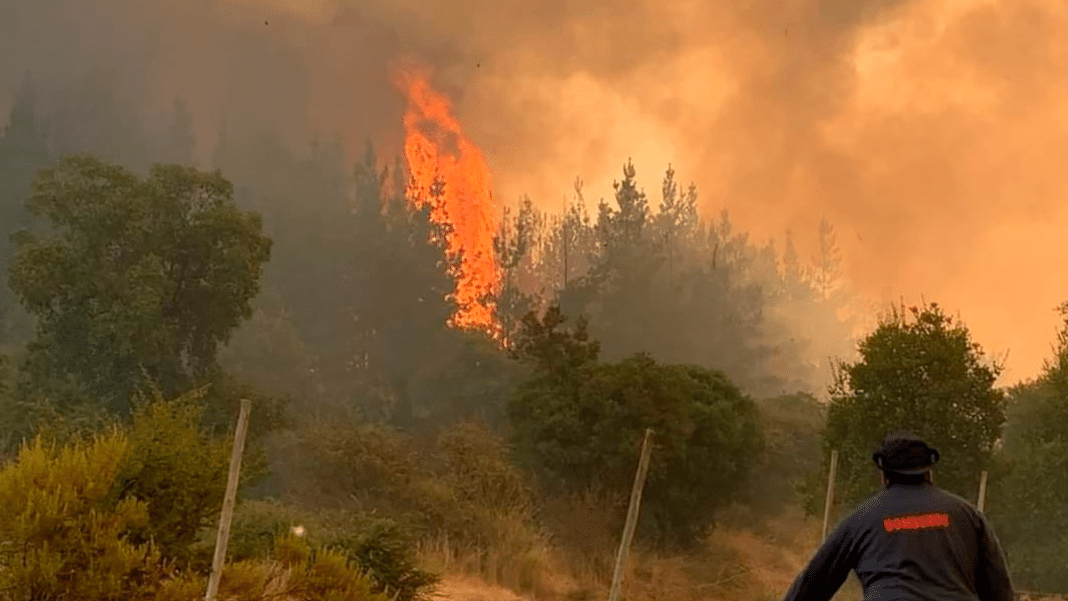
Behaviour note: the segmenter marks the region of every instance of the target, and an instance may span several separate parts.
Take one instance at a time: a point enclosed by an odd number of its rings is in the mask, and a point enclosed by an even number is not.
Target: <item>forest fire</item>
[[[408,99],[408,109],[404,116],[405,137],[404,150],[410,174],[409,197],[417,204],[431,203],[431,217],[434,222],[447,227],[446,248],[449,255],[461,257],[457,275],[455,296],[459,307],[451,322],[453,326],[495,330],[494,303],[489,298],[499,290],[500,274],[494,252],[493,238],[497,230],[488,168],[480,150],[464,136],[462,129],[452,114],[449,100],[431,87],[425,73],[414,68],[398,72],[396,80]]]

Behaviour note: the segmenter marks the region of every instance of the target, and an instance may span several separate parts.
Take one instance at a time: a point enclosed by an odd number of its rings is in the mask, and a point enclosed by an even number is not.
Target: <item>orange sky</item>
[[[513,201],[526,192],[541,206],[558,208],[577,174],[587,182],[587,198],[607,197],[624,161],[632,156],[645,187],[653,194],[669,161],[682,179],[696,181],[709,216],[727,207],[739,225],[759,237],[780,239],[791,228],[803,252],[812,253],[818,219],[826,215],[836,226],[851,284],[873,299],[933,300],[961,315],[988,352],[1010,353],[1004,383],[1035,374],[1050,350],[1058,324],[1053,307],[1068,298],[1064,264],[1068,249],[1068,178],[1061,177],[1061,159],[1068,151],[1068,43],[1068,4],[1060,0],[675,0],[329,0],[99,0],[41,0],[14,8],[31,14],[17,31],[0,30],[0,96],[21,73],[20,57],[31,57],[55,71],[115,60],[144,76],[139,81],[161,108],[175,92],[191,99],[207,157],[219,119],[272,120],[298,137],[309,130],[340,130],[354,147],[369,134],[392,154],[401,151],[403,100],[388,78],[392,61],[412,56],[435,68],[435,84],[453,98],[461,125],[486,154],[499,200]],[[70,52],[45,58],[36,50],[60,41]],[[43,7],[65,12],[77,27],[64,29]],[[116,37],[114,28],[137,33]]]
[[[1058,320],[1052,308],[1068,298],[1068,277],[1063,276],[1068,248],[1068,204],[1061,162],[1068,149],[1068,82],[1054,75],[1068,71],[1066,3],[1025,0],[926,0],[922,1],[794,0],[755,10],[741,2],[683,2],[592,3],[618,11],[576,19],[570,11],[574,30],[537,40],[474,31],[476,24],[460,16],[441,16],[449,2],[431,2],[412,24],[444,38],[466,39],[470,55],[485,54],[479,65],[445,65],[439,78],[460,88],[459,115],[475,141],[482,143],[498,184],[498,197],[512,200],[527,192],[543,205],[558,206],[576,174],[583,176],[593,197],[607,196],[625,158],[633,157],[651,193],[669,161],[683,177],[698,182],[708,214],[727,207],[742,226],[760,237],[780,237],[792,228],[804,250],[812,251],[817,221],[824,214],[836,224],[853,286],[875,299],[934,300],[963,317],[988,352],[1009,354],[1004,382],[1033,375],[1049,352]],[[480,1],[474,10],[488,10],[503,27],[520,13],[515,2],[496,9]],[[412,13],[423,2],[396,0],[381,10],[395,18]],[[627,59],[646,51],[656,60]]]

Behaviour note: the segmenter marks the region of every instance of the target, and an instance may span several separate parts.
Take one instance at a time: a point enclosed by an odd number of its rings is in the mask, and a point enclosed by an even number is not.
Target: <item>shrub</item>
[[[149,594],[163,573],[156,568],[158,553],[149,543],[137,543],[128,535],[132,530],[144,527],[149,519],[147,507],[135,498],[127,498],[116,502],[112,496],[114,480],[127,454],[128,441],[121,433],[114,432],[87,442],[79,442],[63,448],[37,440],[21,450],[16,461],[0,470],[0,539],[7,544],[0,545],[0,588],[9,599],[127,600]]]
[[[342,554],[322,547],[315,547],[299,537],[287,534],[274,541],[274,557],[268,560],[243,560],[226,566],[220,580],[218,598],[233,601],[263,601],[269,599],[286,599],[290,601],[389,601],[390,597],[373,591],[373,584],[360,569]],[[166,601],[194,601],[197,597],[183,599],[177,596],[169,596]],[[204,598],[202,589],[199,598]]]
[[[364,424],[353,426],[311,426],[291,433],[279,439],[276,455],[286,457],[285,463],[277,468],[279,472],[286,475],[286,495],[303,505],[364,512],[376,511],[395,516],[416,511],[420,504],[418,484],[427,480],[412,438],[399,431],[385,426]]]
[[[721,373],[694,366],[663,365],[642,354],[615,364],[586,363],[579,367],[583,377],[560,378],[546,369],[523,385],[509,407],[517,450],[551,490],[576,492],[591,487],[630,492],[644,430],[652,427],[656,433],[656,448],[652,456],[639,525],[641,531],[663,545],[692,545],[711,524],[715,511],[736,498],[751,473],[762,442],[756,405]],[[625,500],[612,508],[621,518],[627,507]]]
[[[303,526],[309,533],[319,530],[312,514],[291,506],[274,501],[246,500],[236,506],[232,519],[228,547],[228,556],[231,561],[265,560],[272,556],[275,541],[289,532],[296,526]]]
[[[293,470],[291,495],[304,507],[331,508],[349,513],[355,538],[323,542],[353,549],[375,550],[379,557],[389,557],[381,543],[398,550],[415,537],[438,543],[438,551],[455,556],[476,557],[482,574],[522,586],[522,581],[533,581],[532,568],[519,570],[524,573],[503,575],[504,566],[531,565],[544,546],[544,538],[534,522],[534,500],[523,475],[511,461],[505,442],[483,425],[464,422],[440,431],[433,439],[417,439],[391,428],[371,424],[312,428],[291,436],[278,453],[290,458],[288,468]],[[400,580],[388,577],[389,570],[368,566],[367,554],[353,553],[351,557],[374,570],[393,591]],[[409,573],[403,564],[399,573]]]
[[[434,474],[434,495],[429,495],[424,512],[440,553],[447,553],[449,562],[456,560],[469,563],[464,567],[491,581],[526,591],[540,584],[546,561],[547,539],[535,519],[535,502],[525,477],[512,461],[504,441],[480,422],[461,422],[439,433],[432,448],[428,470]]]
[[[137,540],[154,542],[164,559],[176,561],[186,567],[193,562],[196,554],[195,545],[200,530],[213,526],[217,521],[225,492],[231,443],[224,439],[211,437],[199,426],[203,410],[198,403],[198,394],[192,393],[169,401],[157,395],[153,400],[134,404],[129,432],[129,451],[119,471],[116,483],[119,498],[135,498],[145,503],[149,516],[145,525],[136,532]],[[250,476],[243,468],[243,478],[247,481]],[[211,552],[210,548],[202,552],[202,556]],[[201,557],[202,568],[207,557]]]
[[[412,535],[392,519],[377,517],[359,517],[333,512],[308,512],[292,506],[270,501],[245,501],[235,511],[228,551],[233,561],[266,560],[274,554],[276,541],[286,539],[298,525],[303,528],[302,537],[310,543],[340,553],[359,567],[371,584],[373,592],[384,592],[400,601],[413,601],[423,598],[425,594],[437,581],[437,577],[420,569],[414,559],[414,543]]]
[[[751,516],[768,516],[780,512],[798,501],[797,487],[803,482],[805,476],[818,471],[820,464],[821,440],[825,419],[825,409],[813,396],[803,393],[799,393],[758,401],[765,444],[759,455],[753,478],[746,485],[741,501],[750,511]]]
[[[412,552],[413,542],[411,535],[405,532],[402,527],[392,520],[379,518],[361,521],[353,532],[334,535],[325,539],[325,548],[341,554],[360,568],[372,584],[372,591],[384,593],[396,601],[415,601],[426,598],[426,593],[439,581],[438,577],[422,570],[417,566]]]
[[[434,481],[442,492],[438,496],[436,505],[428,505],[424,510],[434,520],[430,525],[456,542],[483,546],[495,538],[496,521],[503,515],[531,514],[533,503],[532,495],[522,474],[512,462],[503,441],[484,426],[474,422],[462,422],[449,429],[440,432],[428,457],[431,462],[428,471],[434,474]]]
[[[0,422],[0,465],[6,458],[16,455],[23,438],[31,432],[30,414],[19,400],[16,394],[16,385],[17,379],[16,362],[11,356],[0,351],[0,416],[4,416]]]
[[[1055,379],[1047,376],[1010,390],[1009,418],[997,464],[990,474],[987,495],[987,511],[1004,546],[1013,571],[1014,580],[1021,588],[1068,594],[1068,575],[1064,568],[1064,558],[1068,550],[1068,509],[1063,501],[1068,485],[1068,431],[1064,424],[1068,411],[1068,395],[1058,386]]]

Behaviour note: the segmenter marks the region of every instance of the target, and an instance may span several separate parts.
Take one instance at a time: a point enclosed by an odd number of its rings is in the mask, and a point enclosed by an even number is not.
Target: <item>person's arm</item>
[[[853,537],[847,521],[840,525],[818,550],[802,573],[798,576],[785,596],[783,601],[830,601],[845,581],[850,571],[855,568],[855,558],[853,554]]]
[[[977,568],[976,580],[977,592],[981,601],[1014,601],[1015,595],[1006,559],[1000,544],[992,528],[985,518],[980,514],[981,528],[979,539],[979,560]]]

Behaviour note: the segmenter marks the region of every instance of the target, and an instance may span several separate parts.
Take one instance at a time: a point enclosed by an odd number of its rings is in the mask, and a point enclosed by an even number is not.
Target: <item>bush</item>
[[[504,441],[479,422],[462,422],[440,432],[428,456],[430,460],[429,471],[434,474],[434,494],[429,496],[423,512],[430,518],[428,523],[439,544],[439,551],[449,552],[449,560],[467,562],[466,568],[493,582],[522,590],[530,590],[540,584],[546,563],[547,538],[535,520],[535,500],[524,475],[512,461]]]
[[[345,509],[357,512],[379,512],[395,516],[415,511],[420,504],[418,484],[427,480],[413,440],[402,432],[385,426],[362,424],[353,426],[335,425],[310,426],[289,433],[279,438],[273,452],[276,456],[286,458],[275,468],[287,483],[285,495],[305,507]]]
[[[231,442],[221,438],[212,438],[200,426],[203,409],[194,393],[172,400],[166,400],[157,395],[153,400],[134,403],[129,431],[129,451],[118,474],[116,484],[121,498],[135,498],[145,503],[149,516],[147,524],[135,534],[138,541],[154,541],[164,559],[178,562],[186,568],[195,562],[201,567],[206,567],[212,549],[202,549],[198,559],[195,544],[201,531],[216,524],[224,496],[227,479]],[[242,469],[243,480],[247,481],[254,474]]]
[[[434,480],[446,493],[445,503],[426,507],[426,511],[437,519],[432,525],[455,541],[482,547],[498,538],[495,534],[495,523],[501,516],[513,514],[531,514],[533,503],[532,494],[520,471],[511,461],[503,441],[485,427],[475,422],[461,422],[451,429],[440,432],[429,458],[432,462],[428,471],[435,475]],[[451,515],[440,510],[453,509]]]
[[[311,533],[320,529],[313,515],[297,508],[274,501],[256,500],[246,500],[237,505],[233,515],[227,549],[230,561],[265,560],[272,556],[275,541],[291,532],[294,527],[302,526]]]
[[[142,597],[151,592],[163,574],[157,567],[158,554],[150,544],[134,542],[128,533],[147,524],[149,513],[144,503],[132,497],[117,501],[113,497],[113,483],[127,454],[128,441],[121,433],[114,432],[90,441],[59,448],[38,439],[21,450],[16,461],[0,470],[0,539],[8,544],[0,545],[0,588],[9,599],[123,600]]]
[[[292,474],[290,496],[306,508],[330,508],[348,513],[365,548],[374,532],[387,533],[391,546],[411,536],[438,544],[434,553],[476,562],[481,575],[520,587],[536,579],[532,572],[544,547],[544,538],[534,522],[534,500],[521,471],[511,462],[505,443],[484,425],[464,422],[440,431],[435,438],[417,439],[389,427],[374,425],[319,427],[292,434],[277,454],[287,457]],[[392,520],[375,526],[386,530],[368,529],[367,515]],[[344,544],[352,550],[351,539]]]
[[[825,408],[810,394],[798,393],[758,401],[765,444],[759,456],[754,476],[747,484],[743,493],[742,502],[757,515],[772,515],[794,505],[798,500],[797,488],[806,475],[818,471],[820,464],[821,440],[825,419]]]
[[[997,466],[990,472],[987,511],[1006,550],[1013,572],[1014,580],[1021,588],[1068,594],[1068,580],[1063,559],[1068,552],[1068,509],[1063,501],[1068,485],[1068,431],[1064,425],[1068,410],[1068,395],[1059,391],[1055,379],[1042,378],[1038,381],[1015,387],[1010,392],[1009,417]]]
[[[10,356],[0,351],[0,413],[3,417],[0,423],[0,465],[6,459],[16,453],[24,436],[28,434],[31,428],[28,412],[23,409],[16,396],[16,361]]]
[[[414,559],[412,535],[394,521],[387,518],[360,517],[328,512],[308,512],[292,506],[270,501],[248,501],[241,504],[235,512],[228,551],[232,561],[266,560],[276,553],[275,543],[289,536],[297,526],[303,528],[300,536],[310,544],[340,553],[357,566],[370,582],[372,591],[386,593],[400,601],[415,601],[423,598],[439,578],[418,568]]]
[[[546,369],[523,385],[509,407],[516,448],[550,490],[576,492],[591,487],[630,492],[644,429],[654,428],[656,447],[653,453],[639,522],[641,531],[662,545],[693,545],[711,524],[716,510],[737,498],[752,470],[762,443],[757,406],[721,373],[694,366],[661,365],[647,356],[639,355],[615,364],[584,363],[579,368],[581,375],[562,378]],[[625,498],[613,508],[621,518],[627,507]]]
[[[416,601],[427,598],[426,593],[439,581],[438,577],[418,568],[412,552],[413,543],[412,536],[393,520],[381,519],[364,520],[350,533],[339,533],[325,539],[325,548],[341,554],[360,568],[372,583],[372,590],[383,593],[396,601]]]
[[[280,537],[273,545],[275,555],[267,560],[242,560],[226,566],[220,579],[218,598],[230,601],[265,601],[269,599],[286,599],[290,601],[390,601],[390,597],[372,590],[373,584],[362,571],[342,554],[325,548],[313,546],[299,537],[289,534]],[[182,587],[180,592],[157,596],[155,601],[195,601],[204,597],[204,588]]]

